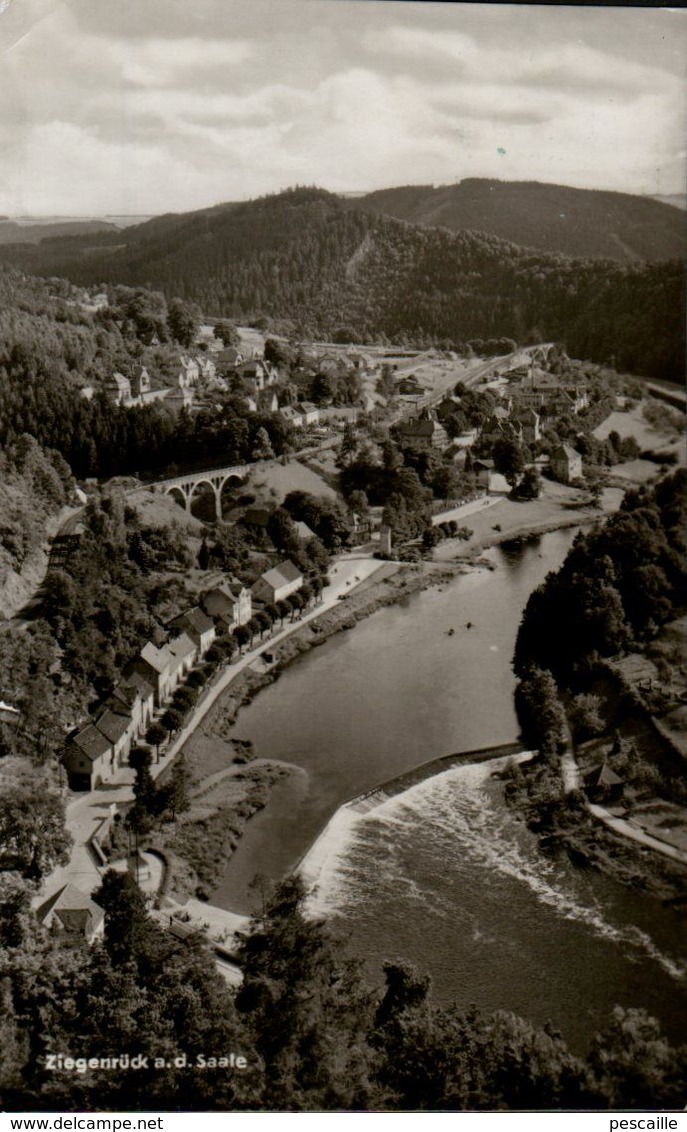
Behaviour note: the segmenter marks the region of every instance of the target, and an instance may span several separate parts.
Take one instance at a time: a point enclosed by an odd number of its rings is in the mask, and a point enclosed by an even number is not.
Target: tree
[[[358,448],[358,444],[354,427],[350,422],[346,422],[339,451],[339,458],[342,464],[347,464],[354,458]]]
[[[190,781],[190,776],[183,753],[174,760],[169,780],[163,787],[163,795],[164,805],[172,812],[172,820],[176,821],[177,814],[187,811],[190,807],[189,793]]]
[[[255,436],[251,453],[251,459],[256,461],[273,459],[275,455],[267,430],[264,427],[260,427]]]
[[[251,639],[251,634],[247,625],[237,625],[234,630],[234,636],[240,652],[241,653],[244,646],[248,644]]]
[[[203,537],[201,545],[198,552],[198,568],[203,571],[207,571],[209,567],[210,555],[206,537]]]
[[[163,714],[160,721],[162,725],[170,734],[174,734],[181,726],[183,722],[183,715],[179,710],[173,707],[168,707]]]
[[[283,626],[284,619],[292,612],[292,607],[289,597],[276,602],[281,625]]]
[[[612,1024],[605,1032],[595,1037],[589,1058],[594,1084],[603,1102],[611,1109],[643,1110],[655,1108],[684,1108],[684,1096],[687,1083],[687,1061],[684,1050],[672,1049],[661,1033],[659,1023],[643,1009],[624,1009],[616,1005]]]
[[[248,630],[250,647],[252,648],[255,635],[260,633],[260,624],[255,615],[250,618],[246,624],[246,629]]]
[[[186,302],[179,298],[174,298],[169,305],[167,316],[167,322],[170,333],[179,344],[187,348],[192,345],[196,337],[200,323],[200,312],[196,304]]]
[[[330,403],[336,392],[336,384],[334,379],[328,374],[318,373],[313,380],[311,388],[311,396],[315,404],[322,406]]]
[[[159,761],[159,750],[160,746],[164,741],[167,735],[167,731],[159,721],[153,721],[148,728],[146,734],[146,741],[155,747],[156,755],[156,761]]]
[[[459,488],[457,476],[454,468],[449,465],[440,465],[433,474],[431,480],[430,485],[436,498],[446,500],[457,498]]]
[[[384,363],[381,368],[381,372],[376,384],[376,392],[389,401],[395,394],[396,386],[393,368],[390,364]]]
[[[600,713],[601,705],[600,697],[592,693],[580,693],[574,697],[568,708],[567,714],[576,737],[584,739],[596,736],[602,733],[605,728],[605,722]]]
[[[261,639],[265,632],[268,632],[272,623],[265,610],[257,610],[254,616],[254,618],[259,627]]]
[[[282,507],[278,507],[269,517],[266,526],[266,531],[275,547],[287,555],[297,552],[300,547],[300,541],[296,527],[289,513]]]
[[[535,499],[539,497],[541,490],[541,478],[536,468],[526,468],[519,483],[513,488],[513,496],[520,500],[526,501]]]
[[[228,320],[220,320],[215,325],[213,333],[215,338],[221,341],[225,347],[238,347],[240,344],[240,337],[235,325]]]
[[[494,464],[496,471],[504,475],[508,483],[512,486],[516,484],[525,467],[525,463],[520,445],[511,439],[504,438],[494,443],[493,454]]]
[[[58,865],[65,865],[69,859],[73,839],[65,827],[64,805],[59,796],[40,785],[37,777],[34,790],[23,784],[5,786],[0,797],[0,869],[15,871],[27,880],[38,883]]]
[[[149,769],[152,762],[152,758],[149,750],[144,747],[136,746],[130,750],[128,761],[130,766],[136,771],[142,768]],[[164,728],[163,730],[163,739],[164,737]]]

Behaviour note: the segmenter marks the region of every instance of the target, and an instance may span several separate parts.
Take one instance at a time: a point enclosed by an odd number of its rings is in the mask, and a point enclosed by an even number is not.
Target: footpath
[[[203,694],[184,725],[160,757],[150,768],[153,778],[157,778],[172,762],[202,720],[225,690],[240,673],[252,665],[266,651],[270,651],[291,634],[337,605],[340,598],[353,592],[381,568],[388,568],[389,563],[372,557],[359,549],[339,558],[329,571],[330,583],[323,592],[323,600],[296,620],[289,623],[227,666]],[[99,885],[103,866],[91,844],[92,838],[104,820],[118,807],[133,800],[134,771],[126,766],[121,768],[109,782],[88,793],[73,796],[66,806],[66,826],[73,839],[73,846],[69,862],[55,869],[46,880],[33,904],[38,905],[68,882],[88,894]]]

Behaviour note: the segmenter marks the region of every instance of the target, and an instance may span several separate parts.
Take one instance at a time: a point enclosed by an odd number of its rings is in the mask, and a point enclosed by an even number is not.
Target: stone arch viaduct
[[[214,495],[216,519],[222,519],[221,496],[223,488],[233,480],[237,485],[245,480],[249,473],[251,465],[246,464],[190,473],[159,481],[149,485],[152,492],[168,494],[180,502],[186,511],[190,512],[193,499],[199,489],[211,489]]]

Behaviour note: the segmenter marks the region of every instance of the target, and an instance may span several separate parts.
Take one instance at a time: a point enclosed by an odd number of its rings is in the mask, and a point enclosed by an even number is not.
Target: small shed
[[[585,775],[584,780],[585,791],[590,801],[600,804],[614,804],[622,801],[624,792],[624,782],[612,769],[606,762],[605,762]]]

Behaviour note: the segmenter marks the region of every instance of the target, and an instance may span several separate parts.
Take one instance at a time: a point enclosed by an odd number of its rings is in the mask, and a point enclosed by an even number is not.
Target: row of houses
[[[589,406],[589,396],[586,387],[579,382],[566,380],[545,371],[533,363],[523,366],[519,366],[503,374],[508,380],[510,388],[518,403],[522,408],[533,409],[550,416],[558,416],[567,412],[576,415]]]
[[[254,602],[263,605],[283,600],[303,585],[303,575],[291,561],[287,560],[268,570],[249,588],[236,579],[223,580],[205,592],[197,605],[174,618],[168,625],[170,636],[162,646],[148,641],[137,656],[125,667],[122,678],[88,723],[69,736],[62,759],[71,790],[87,791],[111,780],[120,767],[127,764],[131,748],[144,736],[155,716],[168,702],[196,663],[203,658],[214,641],[218,627],[230,631],[251,620]]]
[[[158,646],[149,641],[126,667],[121,680],[105,703],[101,705],[90,722],[70,736],[64,750],[62,760],[71,789],[80,791],[89,790],[112,779],[119,767],[126,764],[132,747],[144,736],[157,711],[165,705],[196,662],[203,657],[214,640],[216,629],[213,620],[198,606],[173,619],[169,627],[172,634],[164,645]]]

